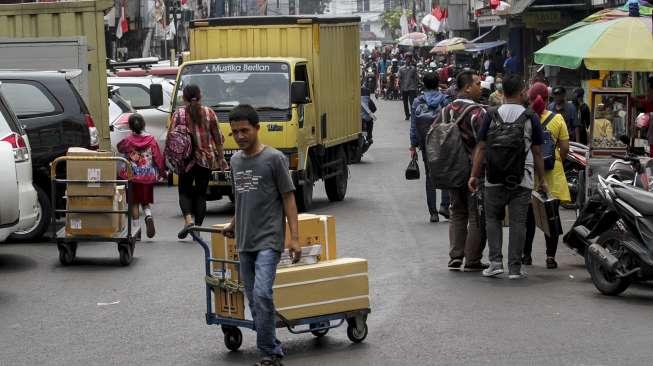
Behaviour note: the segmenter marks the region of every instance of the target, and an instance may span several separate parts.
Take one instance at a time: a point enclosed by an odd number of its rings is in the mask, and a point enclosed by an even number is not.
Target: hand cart
[[[208,244],[197,234],[201,232],[212,233],[221,233],[220,229],[208,227],[195,227],[187,229],[193,240],[203,248],[205,256],[206,302],[207,309],[205,322],[209,325],[220,325],[223,333],[225,346],[232,351],[237,351],[242,344],[242,334],[239,328],[254,330],[254,322],[250,320],[244,320],[220,316],[212,311],[212,289],[217,288],[226,288],[230,291],[243,291],[243,285],[239,283],[230,283],[212,274],[211,263],[220,263],[222,267],[222,273],[225,273],[226,265],[231,264],[237,267],[240,265],[239,261],[235,261],[212,258]],[[353,343],[360,343],[367,337],[368,329],[366,322],[367,315],[372,311],[368,308],[345,312],[292,320],[286,319],[277,312],[277,328],[286,328],[293,334],[311,333],[316,337],[320,338],[326,335],[330,329],[339,327],[347,321],[347,336]]]
[[[131,182],[133,174],[131,165],[127,159],[119,157],[69,156],[63,156],[55,159],[51,164],[51,192],[53,212],[52,217],[52,238],[57,244],[60,263],[65,266],[72,264],[76,256],[77,242],[116,242],[119,253],[120,265],[127,266],[132,262],[135,242],[140,239],[140,227],[132,232],[132,214],[131,193],[132,187]],[[65,209],[56,209],[57,184],[84,183],[111,184],[124,185],[126,189],[127,210],[109,210],[77,209],[73,210]],[[126,215],[127,220],[126,227],[110,236],[98,236],[94,235],[74,236],[66,236],[66,227],[57,230],[56,225],[57,214],[69,214],[67,213],[94,214],[107,214]],[[94,180],[62,179],[56,177],[57,165],[65,161],[116,161],[125,164],[128,179]]]

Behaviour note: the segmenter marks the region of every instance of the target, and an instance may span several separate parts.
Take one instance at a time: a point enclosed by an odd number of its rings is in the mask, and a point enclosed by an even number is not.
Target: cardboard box
[[[298,266],[278,269],[275,282],[273,287],[275,308],[283,317],[289,320],[370,308],[368,272],[368,265],[366,259],[345,258],[328,261],[323,261],[312,265]]]
[[[66,213],[66,236],[113,236],[114,234],[123,230],[126,224],[126,214],[97,213]],[[117,188],[112,197],[104,196],[73,196],[67,197],[67,209],[72,210],[125,210],[127,206],[124,188]]]
[[[115,180],[117,177],[117,161],[80,161],[70,160],[66,162],[66,178],[72,180]],[[113,196],[115,193],[116,183],[69,183],[67,186],[67,196]],[[109,151],[97,151],[80,148],[69,148],[66,156],[79,157],[110,157],[114,154]]]
[[[222,289],[214,289],[214,301],[215,313],[221,316],[240,319],[244,319],[245,313],[244,293],[231,293]],[[218,259],[224,259],[238,261],[239,257],[235,241],[220,234],[212,234],[211,243],[211,257]],[[222,263],[213,263],[212,274],[234,281],[239,281],[239,274],[237,266],[232,264],[226,264],[223,271]],[[213,225],[213,227],[222,228],[228,224]]]
[[[299,245],[304,246],[319,244],[323,246],[320,260],[332,260],[336,259],[337,246],[336,241],[336,228],[335,217],[330,215],[298,214]],[[290,238],[290,230],[286,223],[286,235],[285,239],[287,243]]]

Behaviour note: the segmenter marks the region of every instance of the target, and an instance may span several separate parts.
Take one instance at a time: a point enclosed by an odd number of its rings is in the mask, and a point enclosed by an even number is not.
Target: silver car
[[[162,150],[165,145],[165,140],[167,133],[167,123],[170,115],[171,101],[174,85],[172,81],[163,78],[146,76],[147,77],[107,77],[108,85],[119,87],[116,92],[123,98],[128,101],[133,109],[144,117],[146,124],[146,132],[154,135]],[[111,137],[113,146],[125,136],[117,136],[115,130]],[[114,134],[116,139],[118,140],[114,142]]]

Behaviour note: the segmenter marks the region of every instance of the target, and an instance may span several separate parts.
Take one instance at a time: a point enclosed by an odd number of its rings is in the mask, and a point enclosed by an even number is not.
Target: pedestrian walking
[[[544,130],[545,142],[545,147],[547,138],[547,133],[554,147],[554,154],[555,162],[551,170],[545,170],[545,180],[549,190],[549,194],[563,202],[567,202],[571,200],[569,189],[564,170],[563,163],[569,150],[569,136],[564,119],[558,114],[545,110],[545,102],[548,98],[548,91],[546,85],[538,82],[533,85],[529,91],[528,95],[529,101],[533,110],[540,118],[541,123]],[[532,205],[529,205],[527,216],[527,230],[522,262],[525,265],[532,265],[532,248],[536,227]],[[549,269],[557,268],[557,263],[555,259],[558,243],[558,235],[549,237],[545,234],[546,250],[546,267]]]
[[[427,203],[430,216],[430,222],[439,222],[439,214],[448,219],[449,217],[449,195],[447,190],[442,190],[442,199],[439,210],[437,204],[437,192],[430,177],[430,170],[425,147],[427,131],[433,123],[440,115],[442,110],[449,102],[447,96],[439,92],[438,87],[439,82],[436,74],[432,72],[427,72],[423,77],[424,92],[416,98],[412,104],[411,113],[410,138],[410,149],[411,157],[416,156],[418,147],[422,154],[422,158],[425,170],[425,180]]]
[[[239,105],[230,112],[229,117],[232,134],[240,150],[232,156],[231,163],[235,196],[235,216],[224,230],[224,236],[235,237],[240,260],[240,272],[256,329],[257,337],[257,346],[264,358],[255,365],[281,365],[280,361],[284,354],[280,342],[275,336],[276,326],[272,288],[281,254],[284,250],[285,228],[285,216],[290,230],[290,240],[286,245],[295,264],[300,259],[301,251],[298,242],[298,228],[297,209],[294,197],[295,188],[289,173],[289,167],[285,155],[274,148],[261,144],[258,138],[259,118],[254,108],[248,105]]]
[[[184,217],[185,225],[178,235],[178,239],[184,239],[187,234],[187,229],[194,225],[202,225],[206,212],[206,191],[213,170],[226,170],[228,166],[223,153],[223,137],[219,130],[217,118],[213,110],[201,104],[201,91],[197,85],[190,84],[183,87],[183,98],[185,105],[177,109],[173,115],[170,131],[175,130],[176,125],[185,125],[190,136],[190,155],[179,172],[178,192],[179,196],[179,204]],[[172,144],[174,139],[168,139],[167,144]]]
[[[521,78],[517,75],[508,75],[503,80],[505,100],[502,106],[492,109],[487,113],[479,134],[479,141],[475,154],[471,176],[468,184],[470,191],[475,192],[479,187],[479,181],[485,164],[486,178],[485,183],[485,194],[486,230],[489,249],[490,267],[482,271],[483,276],[496,276],[504,272],[502,249],[503,236],[502,227],[506,204],[509,208],[509,254],[508,263],[510,279],[526,278],[526,273],[522,268],[522,255],[526,232],[526,220],[528,207],[534,185],[534,172],[540,179],[539,189],[548,193],[548,189],[544,176],[543,160],[540,147],[543,142],[543,132],[539,117],[533,112],[523,106],[524,101],[522,96],[523,86]]]
[[[128,118],[128,124],[132,133],[120,141],[117,145],[117,150],[130,162],[132,171],[132,178],[130,199],[132,206],[132,227],[138,227],[140,208],[142,208],[145,216],[146,232],[149,239],[155,236],[155,227],[151,209],[154,201],[153,196],[153,189],[160,175],[165,172],[165,162],[157,142],[154,136],[145,132],[146,125],[143,116],[135,112]],[[128,179],[127,167],[122,167],[119,172],[122,179]]]
[[[405,60],[405,65],[399,68],[398,74],[400,91],[402,96],[405,116],[405,120],[408,121],[410,117],[410,109],[418,92],[418,73],[412,59],[412,54],[408,53],[407,52]]]
[[[566,89],[563,87],[555,87],[552,91],[554,101],[549,104],[548,110],[555,113],[560,114],[566,123],[570,139],[576,142],[580,142],[580,126],[577,120],[577,113],[576,109],[572,103],[566,101]]]
[[[450,206],[450,217],[449,234],[450,246],[448,268],[452,270],[460,269],[464,262],[463,271],[479,271],[488,267],[481,262],[483,250],[486,242],[483,218],[479,216],[475,198],[464,184],[458,188],[449,190]],[[470,71],[463,71],[457,75],[456,83],[459,93],[457,98],[444,109],[440,119],[435,123],[456,123],[466,152],[465,161],[459,164],[471,164],[473,152],[477,143],[477,137],[485,117],[486,112],[478,102],[481,96],[481,82],[479,76]],[[468,175],[464,177],[464,181],[469,179]]]

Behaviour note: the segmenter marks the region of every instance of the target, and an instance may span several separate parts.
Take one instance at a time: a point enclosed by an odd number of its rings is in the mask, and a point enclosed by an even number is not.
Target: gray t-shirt
[[[295,190],[289,171],[287,159],[281,152],[271,147],[265,146],[261,152],[254,156],[247,156],[240,150],[230,158],[235,194],[235,233],[238,250],[242,252],[254,252],[266,249],[272,249],[281,253],[284,249],[285,231],[285,225],[282,194]]]

